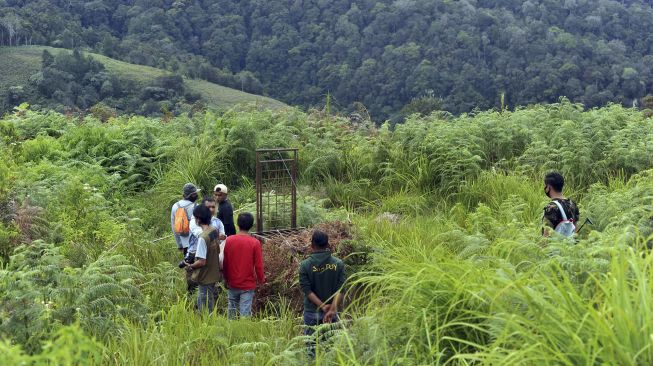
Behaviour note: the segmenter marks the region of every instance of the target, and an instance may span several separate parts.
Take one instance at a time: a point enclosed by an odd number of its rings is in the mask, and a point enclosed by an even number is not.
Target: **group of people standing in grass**
[[[212,310],[217,296],[217,290],[216,285],[226,277],[223,273],[224,261],[224,250],[228,236],[234,236],[236,232],[233,220],[233,209],[227,197],[228,191],[227,187],[222,184],[216,185],[212,196],[205,196],[200,204],[196,205],[200,191],[191,183],[186,183],[182,189],[183,198],[173,205],[171,211],[171,226],[178,250],[183,253],[183,260],[179,263],[179,267],[186,270],[186,275],[188,291],[191,295],[197,291],[197,307],[201,312],[205,309]],[[229,301],[229,309],[239,306]],[[254,278],[254,287],[245,290],[255,290],[256,279]],[[263,282],[264,278],[260,276],[259,281]],[[261,272],[262,276],[262,258],[261,261]]]
[[[194,184],[188,183],[183,186],[182,192],[183,198],[173,205],[171,211],[171,226],[178,249],[184,256],[178,267],[185,269],[189,294],[197,293],[197,307],[199,311],[213,311],[218,294],[219,283],[224,282],[228,293],[228,305],[227,314],[230,319],[251,316],[252,303],[257,286],[265,283],[264,267],[261,242],[249,233],[254,224],[254,216],[248,212],[240,213],[236,219],[237,231],[234,225],[233,210],[228,198],[228,188],[223,184],[217,184],[214,188],[212,196],[205,196],[200,204],[196,204],[200,191]],[[344,263],[330,253],[327,233],[315,230],[312,235],[311,244],[312,254],[299,265],[299,283],[304,295],[304,321],[307,326],[305,333],[309,336],[313,331],[312,327],[324,323],[331,323],[338,320],[337,310],[342,301],[340,291],[345,281]]]
[[[200,191],[191,183],[186,183],[182,189],[183,198],[173,205],[171,211],[171,226],[178,249],[185,256],[178,266],[186,270],[189,294],[197,293],[197,307],[199,311],[213,311],[218,294],[219,284],[223,281],[228,291],[228,305],[227,314],[230,319],[251,316],[256,286],[265,283],[264,267],[261,242],[249,233],[254,224],[254,217],[250,212],[239,213],[234,227],[233,209],[228,199],[228,188],[223,184],[216,184],[212,196],[205,196],[200,204],[196,204]],[[314,231],[311,241],[312,254],[301,263],[299,270],[299,283],[304,295],[304,320],[307,334],[312,334],[312,326],[338,321],[337,309],[341,301],[340,291],[345,281],[344,263],[330,253],[327,233]],[[544,177],[544,192],[552,200],[544,209],[542,234],[547,237],[556,233],[565,236],[573,236],[578,230],[579,210],[573,201],[563,196],[564,177],[556,172],[551,172]]]

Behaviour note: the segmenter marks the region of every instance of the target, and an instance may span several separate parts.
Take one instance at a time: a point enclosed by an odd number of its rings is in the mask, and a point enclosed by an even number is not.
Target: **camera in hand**
[[[195,256],[194,255],[189,253],[183,260],[179,262],[178,267],[183,269],[184,268],[188,265],[194,263]]]

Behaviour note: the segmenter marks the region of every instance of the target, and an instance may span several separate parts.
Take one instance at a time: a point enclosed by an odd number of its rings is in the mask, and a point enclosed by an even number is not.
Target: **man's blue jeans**
[[[323,320],[325,313],[321,311],[316,312],[304,311],[303,315],[305,327],[304,331],[304,335],[312,335],[314,332],[316,327],[323,324]],[[332,323],[335,323],[339,321],[338,314],[337,312],[332,320]]]
[[[231,289],[231,287],[228,291],[228,315],[229,319],[234,319],[237,315],[238,310],[241,317],[251,317],[251,309],[255,290],[249,290]]]
[[[305,327],[304,328],[304,335],[311,337],[306,343],[308,356],[314,359],[315,353],[315,348],[317,341],[317,336],[321,340],[325,340],[324,334],[314,336],[315,328],[323,324],[323,320],[325,313],[322,311],[312,312],[308,311],[304,311],[303,315]],[[339,321],[338,314],[336,313],[332,320],[332,323],[335,323]]]
[[[209,312],[213,311],[214,306],[215,292],[215,283],[211,284],[205,284],[207,285],[200,284],[198,288],[198,294],[197,307],[199,312],[206,310]]]

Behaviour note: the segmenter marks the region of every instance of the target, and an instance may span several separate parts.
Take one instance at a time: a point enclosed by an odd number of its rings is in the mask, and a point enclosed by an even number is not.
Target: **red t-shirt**
[[[265,278],[263,270],[263,265],[261,243],[256,239],[248,235],[237,234],[232,236],[227,237],[224,248],[223,273],[229,289],[252,290],[256,288],[257,278],[259,283],[265,283]]]

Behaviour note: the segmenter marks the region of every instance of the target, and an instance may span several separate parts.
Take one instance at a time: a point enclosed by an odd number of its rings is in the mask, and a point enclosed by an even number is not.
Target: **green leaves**
[[[180,197],[181,186],[190,180],[208,193],[217,181],[228,184],[235,209],[249,210],[253,199],[253,152],[257,147],[288,146],[300,148],[300,222],[309,225],[337,216],[352,217],[358,229],[354,242],[364,260],[358,264],[350,285],[355,303],[342,314],[355,319],[333,335],[332,350],[321,353],[320,360],[344,364],[530,363],[546,362],[626,364],[635,358],[649,362],[647,337],[635,339],[636,329],[646,329],[648,306],[649,257],[630,250],[649,251],[653,229],[653,163],[647,154],[651,127],[638,112],[614,106],[588,112],[564,100],[560,104],[500,112],[477,112],[456,118],[439,116],[411,117],[404,125],[356,125],[343,118],[291,111],[275,112],[247,109],[175,118],[165,122],[140,117],[74,121],[55,114],[10,115],[0,122],[3,141],[18,141],[1,147],[4,159],[0,163],[0,237],[3,252],[18,247],[0,272],[0,336],[14,343],[0,343],[0,349],[17,362],[75,362],[79,357],[102,358],[102,362],[150,364],[223,362],[252,364],[301,363],[304,338],[297,337],[299,320],[282,305],[273,307],[283,310],[252,321],[229,323],[219,313],[207,318],[197,317],[183,300],[184,277],[174,265],[179,255],[171,240],[152,241],[169,233],[169,204]],[[540,238],[542,208],[545,203],[540,172],[550,169],[562,169],[569,183],[564,192],[580,202],[581,215],[596,222],[582,231],[576,244]],[[68,358],[51,347],[67,347],[71,341],[83,344]],[[90,336],[107,346],[103,351]]]
[[[0,271],[0,292],[2,296],[0,311],[3,315],[0,325],[0,335],[7,337],[22,345],[28,353],[38,353],[44,340],[52,338],[56,340],[59,326],[78,322],[85,332],[101,339],[105,339],[113,334],[119,328],[123,326],[125,320],[142,324],[146,321],[147,310],[144,299],[138,286],[144,279],[138,269],[128,263],[124,257],[117,255],[104,255],[84,268],[70,268],[58,248],[41,241],[36,241],[31,244],[18,247],[12,257],[8,269]]]

